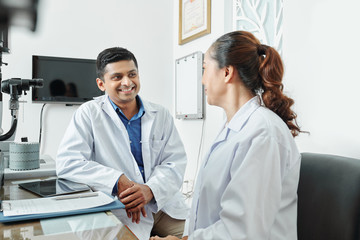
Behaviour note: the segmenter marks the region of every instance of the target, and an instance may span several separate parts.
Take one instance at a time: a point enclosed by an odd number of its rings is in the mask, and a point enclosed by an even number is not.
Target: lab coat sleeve
[[[95,190],[102,191],[108,195],[112,195],[112,190],[118,178],[124,172],[103,165],[95,161],[94,160],[94,140],[91,115],[90,110],[81,106],[74,114],[66,131],[59,147],[56,162],[56,171],[59,178],[65,178],[69,180],[86,184]]]
[[[182,185],[187,159],[183,144],[178,133],[171,115],[166,110],[166,119],[164,127],[164,146],[156,161],[158,163],[155,167],[151,175],[146,184],[149,186],[153,193],[155,201],[152,210],[153,212],[157,212],[165,206],[171,198],[173,198],[176,193],[179,192]]]
[[[190,236],[189,235],[189,217],[188,217],[185,222],[184,227],[183,236],[182,237]]]
[[[198,229],[194,231],[190,239],[236,239],[240,240],[247,239],[268,239],[270,228],[274,222],[277,213],[280,207],[282,187],[282,177],[284,170],[280,161],[282,152],[284,151],[283,147],[270,137],[257,137],[250,143],[250,146],[238,146],[234,149],[233,162],[230,171],[230,181],[225,190],[221,198],[221,202],[220,219],[210,226],[204,229]],[[241,148],[249,148],[245,153]]]

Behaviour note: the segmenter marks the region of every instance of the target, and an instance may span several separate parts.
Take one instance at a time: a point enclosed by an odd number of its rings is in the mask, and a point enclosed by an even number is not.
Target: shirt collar
[[[140,97],[140,96],[137,95],[136,98],[137,105],[139,106],[139,110],[138,113],[133,116],[130,120],[136,120],[140,118],[144,115],[145,111],[143,103]],[[108,97],[108,98],[113,108],[116,112],[118,111],[124,116],[125,116],[121,109],[111,100],[109,96]]]
[[[255,96],[242,106],[235,114],[227,126],[230,129],[234,131],[240,131],[247,121],[254,111],[260,107],[260,105],[259,100],[257,96]]]

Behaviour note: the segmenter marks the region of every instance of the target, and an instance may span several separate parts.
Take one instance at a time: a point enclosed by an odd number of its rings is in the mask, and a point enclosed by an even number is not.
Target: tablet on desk
[[[38,181],[23,183],[19,184],[19,187],[34,193],[42,197],[48,197],[67,194],[75,193],[80,192],[87,191],[91,190],[90,187],[85,184],[78,183],[63,179],[52,179],[50,180]]]

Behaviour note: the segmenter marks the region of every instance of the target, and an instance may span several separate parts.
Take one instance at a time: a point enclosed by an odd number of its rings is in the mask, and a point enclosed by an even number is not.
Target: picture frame
[[[211,0],[179,0],[179,45],[181,45],[191,41],[207,34],[211,33]]]

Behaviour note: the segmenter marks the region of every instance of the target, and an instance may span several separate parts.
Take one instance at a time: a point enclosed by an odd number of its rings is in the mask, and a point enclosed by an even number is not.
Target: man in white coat
[[[173,119],[169,112],[162,106],[145,101],[138,96],[140,85],[137,61],[134,55],[127,49],[117,47],[106,49],[99,54],[97,60],[97,85],[106,94],[81,105],[74,115],[59,147],[56,163],[58,177],[64,178],[74,181],[84,183],[96,190],[119,197],[120,201],[125,204],[125,209],[113,211],[135,234],[140,239],[148,239],[150,235],[176,235],[181,237],[183,233],[184,223],[188,210],[180,190],[182,183],[187,160],[183,145],[174,124]]]

